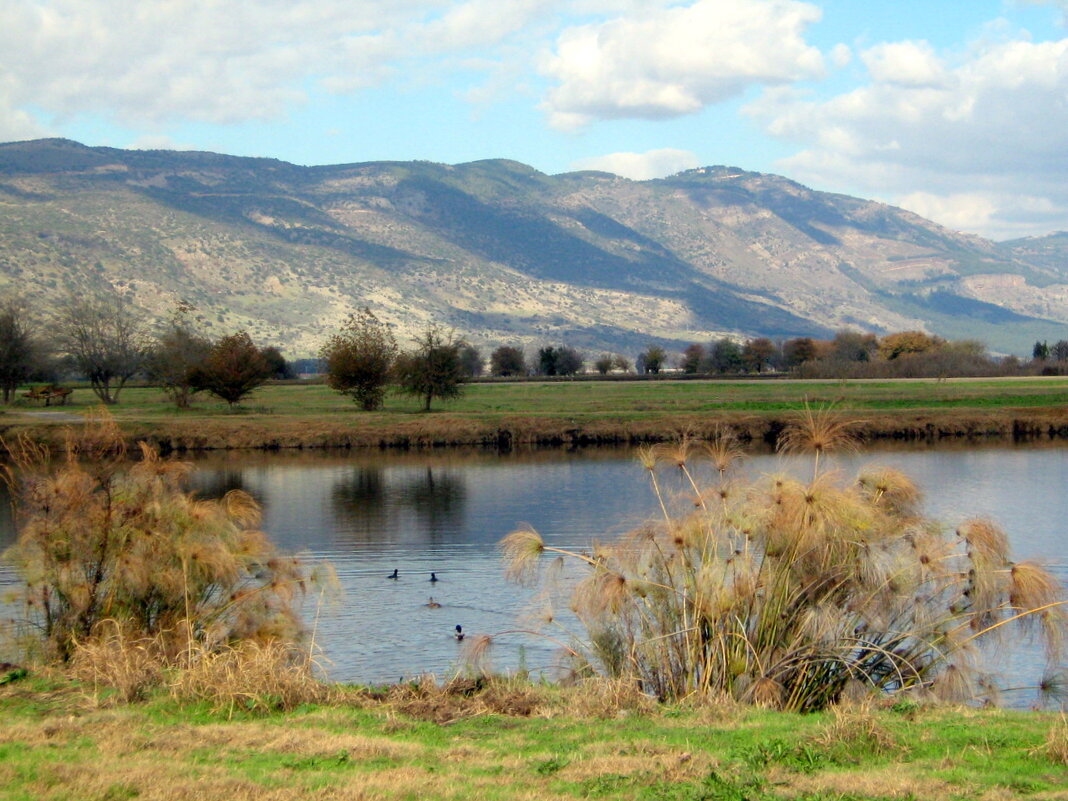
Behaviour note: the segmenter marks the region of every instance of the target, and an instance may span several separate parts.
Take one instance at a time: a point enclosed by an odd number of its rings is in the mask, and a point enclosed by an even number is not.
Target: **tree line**
[[[245,330],[211,339],[196,330],[193,305],[181,302],[159,331],[152,332],[144,319],[121,295],[110,293],[65,299],[46,316],[38,314],[22,296],[0,298],[0,389],[5,403],[11,403],[19,387],[32,382],[55,382],[57,375],[75,373],[85,378],[103,405],[115,404],[128,381],[140,376],[159,385],[179,408],[187,408],[195,394],[204,391],[225,401],[232,408],[269,379],[295,378],[295,372],[276,346],[259,347]],[[427,410],[433,400],[458,396],[462,380],[481,371],[481,358],[474,348],[435,327],[427,327],[410,350],[400,352],[389,328],[365,308],[349,317],[340,330],[323,345],[319,355],[326,367],[328,384],[369,410],[380,408],[388,384],[419,398]]]
[[[585,372],[657,374],[670,367],[689,375],[757,374],[783,371],[810,378],[909,377],[1067,372],[1068,341],[1036,342],[1029,364],[1015,357],[993,358],[982,343],[973,340],[951,341],[916,330],[882,335],[844,329],[828,340],[800,337],[778,341],[763,336],[740,341],[727,337],[690,345],[674,357],[659,345],[650,345],[631,362],[622,354],[604,353],[588,363],[583,353],[567,345],[543,346],[529,353],[515,345],[500,345],[485,359],[477,347],[431,324],[426,327],[409,350],[401,351],[389,327],[366,307],[351,315],[318,351],[318,363],[328,385],[366,410],[380,409],[390,385],[419,399],[426,411],[434,401],[458,397],[463,382],[487,373],[495,377],[570,376]],[[187,408],[194,394],[205,391],[234,406],[269,379],[295,377],[292,366],[275,346],[258,347],[244,330],[212,340],[196,330],[193,305],[181,303],[155,333],[121,295],[68,296],[47,315],[39,315],[22,296],[0,297],[0,388],[4,403],[11,403],[18,388],[28,382],[51,381],[61,372],[81,374],[104,405],[116,403],[125,384],[137,375],[160,385],[179,408]]]

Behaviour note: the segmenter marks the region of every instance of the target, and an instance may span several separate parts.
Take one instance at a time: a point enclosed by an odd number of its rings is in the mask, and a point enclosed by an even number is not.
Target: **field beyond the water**
[[[705,437],[718,426],[729,426],[744,441],[772,443],[790,415],[806,405],[829,406],[858,421],[857,432],[864,439],[930,440],[972,438],[1052,439],[1068,436],[1068,376],[986,379],[839,381],[750,380],[560,381],[468,384],[461,399],[445,403],[436,401],[430,414],[421,411],[418,399],[391,392],[382,411],[362,412],[349,400],[320,383],[295,382],[264,385],[235,410],[207,396],[197,396],[191,409],[179,411],[157,387],[127,387],[110,411],[131,439],[145,439],[167,450],[226,448],[340,447],[396,447],[450,445],[568,445],[648,442],[673,438],[684,431]],[[44,408],[24,399],[0,413],[0,430],[6,438],[22,431],[40,439],[58,439],[62,425],[79,422],[81,414],[97,405],[89,387],[77,387],[69,406]]]
[[[256,715],[162,698],[123,705],[82,685],[28,678],[0,688],[0,799],[46,801],[136,799],[166,801],[195,798],[235,801],[306,799],[498,800],[627,798],[654,801],[804,801],[948,800],[1068,799],[1068,725],[1062,715],[994,710],[921,708],[904,701],[890,708],[846,707],[835,712],[803,715],[767,712],[730,705],[695,707],[615,704],[582,691],[514,684],[472,696],[408,687],[372,694],[354,690],[334,703]]]

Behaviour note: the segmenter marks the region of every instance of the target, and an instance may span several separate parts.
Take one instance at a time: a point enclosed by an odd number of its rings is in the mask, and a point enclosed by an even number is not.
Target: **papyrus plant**
[[[663,517],[589,553],[550,548],[532,529],[516,530],[501,542],[511,578],[536,582],[545,556],[578,562],[584,575],[571,594],[571,606],[586,630],[582,650],[591,669],[637,682],[644,691],[665,699],[705,694],[791,710],[821,709],[852,692],[914,692],[957,701],[992,695],[993,683],[980,668],[980,645],[1016,628],[1035,633],[1044,641],[1051,666],[1057,665],[1066,628],[1065,602],[1055,579],[1038,564],[1011,560],[1005,535],[990,521],[972,520],[951,531],[920,514],[917,486],[897,470],[872,468],[850,482],[816,464],[810,481],[782,475],[746,481],[735,476],[731,463],[740,454],[724,434],[711,443],[684,442],[642,452]],[[785,433],[785,445],[820,457],[848,442],[847,427],[810,411]],[[677,513],[663,492],[665,469],[679,472],[693,497],[689,512]]]
[[[56,460],[26,439],[6,443],[14,463],[5,472],[14,499],[19,539],[7,554],[22,574],[26,620],[42,634],[53,656],[68,660],[76,644],[93,636],[103,620],[117,622],[128,637],[151,636],[170,645],[171,654],[179,656],[195,641],[205,645],[251,639],[294,638],[301,628],[296,605],[310,577],[298,559],[280,556],[265,534],[257,528],[260,508],[249,495],[235,490],[218,500],[201,500],[181,488],[191,465],[161,459],[153,448],[142,444],[139,461],[127,460],[120,433],[108,417],[88,421],[82,432],[70,432],[64,455]]]

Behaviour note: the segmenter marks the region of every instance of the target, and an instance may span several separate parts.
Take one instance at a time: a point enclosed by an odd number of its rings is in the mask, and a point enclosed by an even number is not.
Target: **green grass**
[[[518,441],[549,441],[577,430],[626,440],[635,431],[666,438],[681,429],[722,419],[760,421],[779,420],[808,404],[832,405],[888,432],[904,414],[956,423],[964,413],[976,418],[1009,410],[1018,418],[1068,411],[1068,377],[1033,377],[1016,379],[844,381],[738,380],[580,381],[467,384],[462,397],[449,403],[435,402],[432,413],[421,412],[419,399],[397,393],[388,393],[383,411],[362,413],[351,400],[318,383],[273,384],[262,387],[235,410],[207,396],[197,396],[191,409],[179,410],[155,387],[127,387],[110,411],[133,436],[183,437],[187,447],[203,447],[209,443],[248,448],[266,444],[370,444],[391,438],[397,442],[478,443],[494,438],[496,430],[510,430]],[[70,406],[45,409],[22,400],[0,412],[0,427],[71,423],[97,402],[89,387],[77,386]]]
[[[814,403],[836,403],[841,409],[878,410],[956,408],[1060,407],[1068,404],[1068,376],[1018,379],[858,381],[687,381],[474,383],[466,386],[462,398],[448,403],[434,402],[435,409],[462,416],[539,415],[551,416],[684,413],[715,411],[778,411],[800,409],[806,399]],[[269,384],[251,395],[234,414],[221,402],[200,394],[190,410],[178,410],[154,387],[128,387],[122,391],[119,403],[110,410],[121,420],[151,420],[204,417],[287,416],[364,416],[351,401],[320,383]],[[421,415],[419,399],[390,392],[380,416]],[[84,386],[78,388],[70,405],[53,410],[76,412],[95,405],[95,396]],[[7,412],[44,411],[38,407],[21,402]]]
[[[487,714],[461,715],[447,726],[408,716],[387,704],[353,696],[351,701],[263,716],[215,714],[204,708],[160,699],[133,706],[106,707],[73,686],[46,687],[40,684],[0,691],[0,799],[244,798],[507,799],[631,798],[658,801],[878,799],[1068,798],[1068,767],[1052,759],[1042,747],[1052,728],[1065,725],[1061,717],[1044,713],[964,709],[861,710],[800,716],[733,707],[658,707],[648,712],[624,711],[601,717],[583,717],[569,711],[569,690],[544,689],[557,697],[539,714],[526,718]],[[882,750],[853,735],[859,724],[875,725],[892,745]]]

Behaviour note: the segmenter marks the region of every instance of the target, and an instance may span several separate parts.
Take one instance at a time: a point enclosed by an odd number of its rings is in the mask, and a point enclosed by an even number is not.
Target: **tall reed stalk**
[[[1068,623],[1064,595],[1051,574],[1033,562],[1012,562],[1004,533],[989,521],[972,520],[951,531],[920,514],[920,490],[898,470],[871,468],[850,482],[825,469],[828,452],[851,445],[847,424],[824,410],[808,410],[783,434],[788,450],[810,452],[814,463],[811,481],[783,475],[745,481],[733,474],[740,451],[725,433],[701,448],[687,443],[641,454],[664,517],[588,554],[547,547],[532,529],[516,530],[501,542],[511,578],[537,582],[544,553],[578,561],[584,573],[570,601],[585,630],[585,643],[573,649],[584,654],[588,668],[635,682],[643,691],[668,700],[703,694],[789,710],[819,710],[854,692],[912,693],[955,701],[981,697],[993,684],[979,667],[978,646],[1014,628],[1037,634],[1046,644],[1051,670],[1058,666]],[[688,512],[671,514],[656,471],[666,460],[699,498]],[[709,460],[708,480],[702,490],[694,469],[701,458]]]

